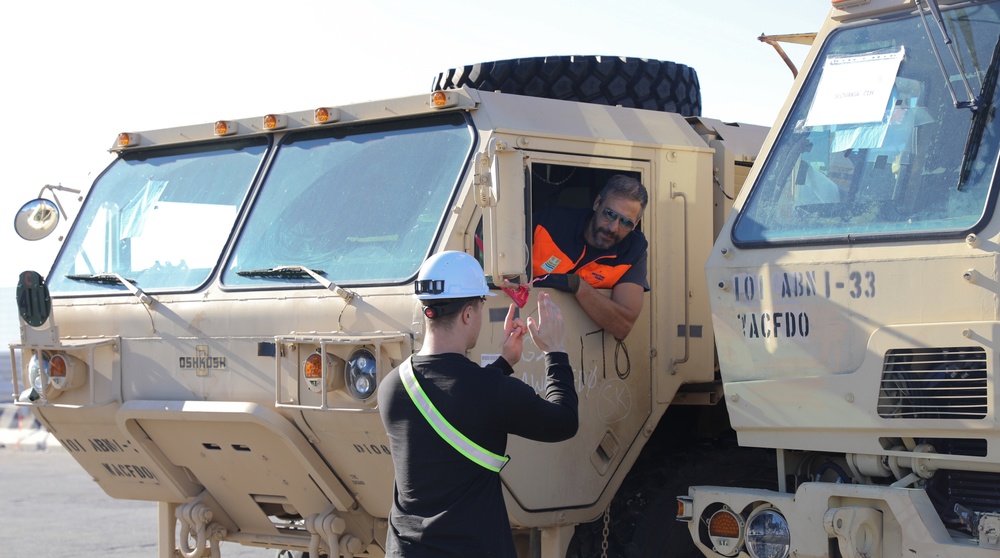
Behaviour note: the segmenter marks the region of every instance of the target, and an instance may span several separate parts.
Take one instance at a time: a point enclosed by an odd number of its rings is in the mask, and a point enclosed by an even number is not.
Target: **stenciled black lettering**
[[[753,313],[737,314],[737,318],[740,320],[744,337],[749,339],[758,338],[784,338],[807,337],[810,332],[808,313],[802,312],[798,313],[788,311],[772,313],[765,312],[759,314]]]

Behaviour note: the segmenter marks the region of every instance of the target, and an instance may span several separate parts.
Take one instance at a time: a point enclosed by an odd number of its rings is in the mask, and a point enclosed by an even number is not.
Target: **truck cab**
[[[995,556],[1000,546],[1000,463],[996,400],[997,251],[1000,220],[996,212],[998,135],[996,83],[1000,61],[1000,4],[993,2],[835,1],[782,112],[708,259],[706,270],[721,372],[730,418],[741,445],[776,450],[779,490],[698,486],[680,500],[691,534],[706,556],[796,557],[943,556],[964,557]]]

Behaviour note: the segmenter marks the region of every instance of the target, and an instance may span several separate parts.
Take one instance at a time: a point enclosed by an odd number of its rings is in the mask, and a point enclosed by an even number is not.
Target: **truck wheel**
[[[640,58],[600,56],[551,56],[505,60],[475,64],[449,70],[439,74],[433,85],[433,91],[467,87],[474,89],[548,98],[671,112],[687,116],[698,116],[702,113],[699,83],[695,70],[683,64]]]
[[[702,558],[689,533],[687,524],[676,521],[676,496],[687,494],[691,485],[736,486],[776,490],[777,484],[774,454],[765,450],[727,447],[701,448],[683,453],[661,455],[633,468],[611,503],[607,556],[630,558]],[[568,549],[567,558],[595,558],[602,555],[604,521],[602,517],[593,522],[578,525]]]

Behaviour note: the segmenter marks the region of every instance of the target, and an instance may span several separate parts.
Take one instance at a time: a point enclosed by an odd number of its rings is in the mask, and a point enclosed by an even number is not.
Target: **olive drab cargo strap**
[[[467,458],[486,469],[499,473],[509,460],[509,457],[500,456],[482,447],[466,437],[448,422],[446,418],[439,412],[420,386],[413,371],[409,357],[398,368],[402,382],[408,394],[426,420],[441,437],[450,445]]]

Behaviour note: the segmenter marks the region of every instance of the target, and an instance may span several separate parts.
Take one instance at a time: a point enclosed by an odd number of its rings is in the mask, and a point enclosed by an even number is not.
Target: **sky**
[[[37,197],[46,183],[85,190],[113,158],[107,151],[119,132],[146,130],[425,93],[438,73],[454,67],[492,60],[571,54],[628,56],[678,62],[695,68],[701,85],[703,117],[771,126],[792,85],[793,75],[771,46],[756,40],[759,35],[817,32],[829,8],[829,0],[636,0],[540,0],[493,3],[363,0],[354,2],[306,0],[173,0],[167,1],[33,0],[0,3],[0,20],[6,24],[0,39],[4,134],[0,134],[0,152],[4,181],[0,196],[0,243],[0,288],[14,287],[20,271],[31,269],[46,275],[80,203],[76,194],[56,193],[68,215],[55,234],[36,243],[23,240],[13,231],[13,217],[22,204]],[[789,45],[784,48],[797,65],[805,58],[807,47]]]

